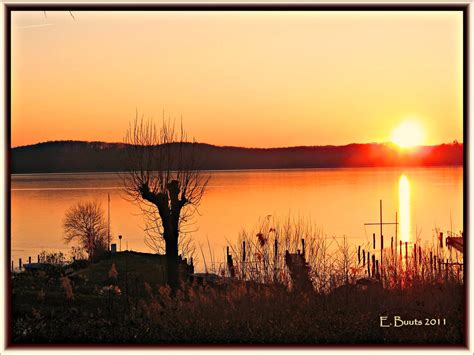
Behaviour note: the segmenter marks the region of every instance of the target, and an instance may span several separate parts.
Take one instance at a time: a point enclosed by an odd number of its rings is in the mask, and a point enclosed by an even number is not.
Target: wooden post
[[[367,255],[367,263],[368,273],[368,277],[372,276],[371,275],[370,260],[370,252],[368,252]]]
[[[361,249],[360,244],[358,247],[358,264],[360,264],[361,258],[361,253],[360,255]]]
[[[417,247],[415,243],[414,246],[414,264],[416,268],[417,262]]]
[[[364,249],[362,254],[363,256],[363,266],[365,267],[366,260],[365,251]]]
[[[383,236],[382,233],[380,237],[381,239],[380,254],[380,262],[382,266],[383,258],[383,251],[384,245]]]
[[[445,265],[446,271],[446,279],[450,278],[449,277],[449,265],[450,267],[449,262],[449,261],[447,258],[446,261]]]
[[[234,276],[235,278],[235,268],[234,270],[232,255],[231,256],[228,252],[227,257],[227,265],[229,273],[229,276],[233,278]],[[228,250],[228,247],[227,248]]]
[[[29,261],[29,264],[31,264],[31,256],[29,256],[29,260],[28,258]]]
[[[274,254],[273,273],[273,277],[275,282],[277,282],[278,277],[277,273],[278,275],[278,242],[275,235],[274,244]]]
[[[395,253],[397,253],[398,238],[397,234],[398,228],[398,212],[396,212],[395,221]]]
[[[37,255],[37,262],[40,263],[40,257],[41,256]]]
[[[245,241],[243,241],[242,246],[242,279],[245,279],[245,271],[246,253],[246,245]]]
[[[375,256],[373,253],[372,258],[372,276],[375,276],[375,269],[376,263]]]
[[[440,248],[443,248],[443,232],[440,232],[439,236]]]
[[[376,249],[375,232],[374,234],[373,232],[373,249]]]
[[[110,193],[108,193],[108,213],[107,217],[108,217],[107,231],[107,235],[108,245],[107,250],[109,251],[111,250],[110,241]]]
[[[383,234],[382,227],[383,223],[382,218],[382,200],[380,200],[380,235],[382,240],[383,238]],[[383,244],[381,247],[382,250],[383,246]]]
[[[19,258],[19,270],[23,269],[22,268],[22,260],[23,259]]]

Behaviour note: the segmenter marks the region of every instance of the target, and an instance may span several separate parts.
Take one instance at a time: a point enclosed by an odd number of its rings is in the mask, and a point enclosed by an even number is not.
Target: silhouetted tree
[[[159,130],[152,120],[136,119],[130,125],[125,138],[125,143],[129,145],[127,166],[127,173],[124,179],[125,192],[138,203],[144,213],[147,223],[147,234],[153,233],[163,240],[166,257],[168,283],[174,291],[179,287],[178,260],[180,237],[184,225],[188,224],[193,214],[200,203],[209,180],[209,175],[204,173],[201,169],[197,153],[197,143],[188,141],[182,126],[177,131],[174,124],[164,121]],[[150,241],[156,245],[156,238]]]
[[[63,226],[65,235],[64,238],[66,242],[77,241],[79,245],[88,255],[89,259],[91,259],[102,253],[107,249],[108,237],[108,228],[105,216],[100,204],[97,200],[92,202],[80,202],[70,207],[67,211],[63,222]]]

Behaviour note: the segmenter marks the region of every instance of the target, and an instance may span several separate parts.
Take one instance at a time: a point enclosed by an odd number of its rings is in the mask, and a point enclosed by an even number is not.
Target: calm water
[[[224,259],[224,249],[229,241],[235,242],[242,228],[253,228],[260,219],[268,215],[285,217],[289,214],[311,219],[328,236],[347,237],[356,244],[370,239],[373,232],[378,232],[378,227],[364,226],[365,222],[379,222],[379,200],[383,199],[383,219],[387,222],[395,221],[395,213],[399,212],[400,230],[410,238],[418,234],[423,241],[431,242],[435,226],[445,231],[451,228],[458,233],[462,228],[462,205],[463,185],[462,168],[412,168],[408,169],[366,168],[352,169],[329,169],[213,172],[207,191],[195,219],[194,243],[208,251],[208,239],[217,259]],[[105,211],[107,210],[107,194],[111,199],[111,228],[113,236],[123,235],[122,248],[140,251],[150,251],[144,243],[143,220],[137,207],[123,198],[120,179],[116,173],[89,173],[85,174],[33,174],[12,176],[12,209],[11,213],[12,241],[12,256],[16,266],[19,257],[26,261],[29,255],[35,259],[40,250],[53,250],[66,252],[71,248],[63,243],[62,220],[67,208],[79,201],[100,200]],[[394,227],[386,226],[384,235],[394,236]]]

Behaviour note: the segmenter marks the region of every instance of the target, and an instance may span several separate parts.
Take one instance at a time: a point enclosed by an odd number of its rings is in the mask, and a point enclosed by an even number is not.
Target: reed
[[[285,265],[284,255],[286,251],[297,254],[304,250],[304,257],[310,269],[310,277],[316,293],[329,293],[335,289],[344,285],[355,285],[359,279],[368,278],[376,280],[382,287],[390,289],[402,289],[424,284],[453,282],[459,284],[463,284],[464,276],[460,253],[445,247],[441,248],[442,242],[422,243],[418,235],[414,242],[400,241],[400,252],[393,252],[393,237],[389,246],[384,249],[382,238],[379,249],[369,252],[375,241],[374,235],[371,244],[361,245],[351,245],[346,237],[338,238],[325,236],[320,228],[307,219],[291,218],[280,219],[268,217],[258,222],[255,227],[241,232],[238,244],[230,247],[235,255],[234,262],[236,268],[247,272],[236,273],[238,279],[268,284],[277,283],[291,287],[291,278]],[[245,245],[245,258],[243,258],[243,248],[238,246]],[[443,234],[439,233],[436,238],[442,239]],[[305,246],[303,249],[302,240]]]

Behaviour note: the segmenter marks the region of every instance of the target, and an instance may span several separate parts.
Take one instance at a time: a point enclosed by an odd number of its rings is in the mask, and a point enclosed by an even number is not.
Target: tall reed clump
[[[435,228],[433,242],[421,242],[419,235],[414,242],[401,242],[391,247],[382,250],[383,262],[379,279],[384,286],[390,288],[407,288],[424,284],[439,283],[450,283],[463,284],[464,278],[463,254],[446,244],[446,239],[443,233]]]
[[[245,229],[240,233],[238,244],[231,247],[236,278],[263,283],[276,283],[291,287],[291,280],[285,260],[286,252],[303,256],[309,267],[309,275],[316,293],[326,293],[343,284],[353,282],[358,272],[357,264],[354,258],[355,252],[351,247],[346,236],[340,239],[333,237],[324,236],[322,229],[309,219],[300,217],[293,217],[289,216],[283,219],[267,216],[251,229]]]
[[[439,230],[435,231],[437,238],[436,243],[421,243],[419,234],[415,242],[402,242],[380,243],[376,249],[372,243],[361,245],[352,242],[346,237],[338,238],[325,236],[320,228],[309,219],[288,216],[284,219],[267,216],[250,229],[245,229],[240,233],[238,243],[231,246],[232,265],[228,265],[226,274],[237,279],[267,284],[274,283],[292,287],[291,279],[285,261],[286,252],[302,255],[309,267],[309,275],[315,291],[319,293],[327,293],[343,285],[357,285],[359,279],[367,279],[362,284],[376,284],[390,289],[403,288],[436,282],[448,282],[463,283],[463,275],[462,254],[446,246],[446,242]]]

